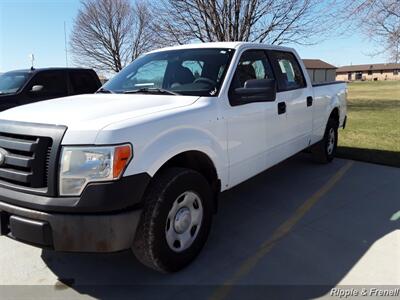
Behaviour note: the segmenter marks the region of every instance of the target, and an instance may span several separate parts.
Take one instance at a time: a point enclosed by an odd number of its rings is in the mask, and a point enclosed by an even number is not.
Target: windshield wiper
[[[106,93],[113,94],[114,92],[110,90],[108,90],[104,88],[100,88],[100,89],[95,92],[98,93]]]
[[[122,93],[126,94],[145,93],[154,94],[158,94],[177,95],[181,95],[172,91],[160,88],[141,88],[136,90],[131,90],[125,91]]]

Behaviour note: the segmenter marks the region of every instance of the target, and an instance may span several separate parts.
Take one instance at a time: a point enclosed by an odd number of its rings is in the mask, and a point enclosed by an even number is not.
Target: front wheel
[[[330,117],[325,131],[324,138],[319,142],[311,147],[311,151],[313,158],[313,160],[319,163],[328,163],[332,161],[335,156],[337,147],[338,139],[338,122]]]
[[[196,171],[182,168],[170,168],[155,177],[149,189],[149,193],[145,197],[144,208],[132,249],[136,257],[147,266],[161,272],[175,272],[185,267],[199,254],[207,239],[210,230],[212,219],[212,194],[210,186],[206,179]]]

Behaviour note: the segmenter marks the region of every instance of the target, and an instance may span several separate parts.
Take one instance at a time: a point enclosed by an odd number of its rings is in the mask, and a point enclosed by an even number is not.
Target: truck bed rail
[[[318,83],[312,84],[313,87],[324,86],[326,85],[339,84],[347,83],[344,81],[332,81],[330,82]]]

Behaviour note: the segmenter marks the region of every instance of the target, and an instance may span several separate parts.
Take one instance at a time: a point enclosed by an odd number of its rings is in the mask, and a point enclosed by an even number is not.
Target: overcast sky
[[[35,54],[35,67],[66,66],[64,35],[64,23],[66,21],[67,37],[73,25],[73,20],[76,15],[80,5],[79,0],[0,0],[0,72],[10,70],[30,67],[29,53]],[[374,52],[374,45],[358,33],[354,32],[341,36],[333,36],[316,45],[306,46],[288,45],[297,49],[302,58],[318,58],[337,66],[353,64],[364,64],[385,62],[385,56],[379,56],[371,57],[367,55]],[[71,56],[68,62],[71,66]]]

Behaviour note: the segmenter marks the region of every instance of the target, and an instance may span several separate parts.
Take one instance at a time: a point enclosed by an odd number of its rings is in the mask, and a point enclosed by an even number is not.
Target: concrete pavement
[[[259,175],[222,195],[210,238],[204,250],[193,264],[179,273],[166,275],[157,273],[140,265],[129,252],[110,254],[82,254],[56,253],[22,244],[0,236],[0,298],[20,296],[24,298],[106,298],[117,295],[124,298],[134,295],[139,299],[189,299],[230,299],[255,298],[264,299],[269,295],[279,296],[285,294],[287,298],[318,298],[328,295],[333,287],[340,285],[400,285],[400,169],[358,162],[354,163],[339,159],[328,165],[313,164],[307,154],[301,154]],[[220,287],[229,284],[228,290]],[[270,246],[271,237],[276,237]],[[266,252],[262,245],[269,247]]]

